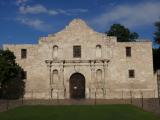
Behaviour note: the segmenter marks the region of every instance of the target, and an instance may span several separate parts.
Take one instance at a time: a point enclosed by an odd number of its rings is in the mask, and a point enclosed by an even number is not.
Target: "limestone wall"
[[[118,98],[127,98],[134,97],[138,98],[142,97],[149,98],[157,97],[157,85],[156,81],[153,76],[152,46],[151,42],[125,42],[121,43],[117,42],[115,37],[110,37],[103,35],[105,34],[98,33],[89,28],[84,21],[80,20],[73,20],[65,29],[55,34],[51,35],[47,37],[40,38],[39,44],[35,45],[3,45],[4,49],[8,49],[14,52],[16,56],[16,60],[24,69],[27,73],[26,86],[26,91],[25,98],[40,98],[47,99],[51,98],[56,99],[70,98],[69,85],[69,81],[70,77],[73,73],[78,72],[84,75],[86,80],[85,88],[86,98],[103,98],[107,99]],[[73,45],[81,45],[81,58],[73,58]],[[54,70],[58,70],[58,80],[56,84],[51,84],[52,79],[52,75]],[[97,82],[96,72],[99,68],[102,71],[101,82]],[[27,49],[27,59],[21,59],[21,49]],[[129,69],[135,69],[135,78],[129,78],[128,73]],[[131,57],[126,57],[126,47],[131,47]],[[98,50],[98,57],[95,55],[97,54],[96,49],[97,44],[101,47],[101,54]],[[56,53],[57,57],[54,57],[54,45],[58,48]]]

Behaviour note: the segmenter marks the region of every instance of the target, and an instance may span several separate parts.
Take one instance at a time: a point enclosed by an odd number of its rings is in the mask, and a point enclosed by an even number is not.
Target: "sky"
[[[154,37],[154,33],[156,29],[154,25],[155,22],[160,20],[160,0],[0,0],[0,47],[4,44],[37,44],[40,37],[47,36],[48,34],[52,34],[57,32],[63,29],[69,22],[75,18],[79,18],[84,20],[93,29],[98,32],[104,32],[109,30],[110,26],[115,23],[119,23],[130,29],[132,32],[136,32],[140,35],[140,39],[148,39],[152,41]]]

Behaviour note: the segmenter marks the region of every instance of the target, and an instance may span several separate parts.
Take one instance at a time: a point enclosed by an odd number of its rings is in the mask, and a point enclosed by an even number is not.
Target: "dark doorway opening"
[[[78,73],[75,73],[71,75],[70,80],[70,98],[75,99],[81,99],[85,98],[85,78],[82,74]]]

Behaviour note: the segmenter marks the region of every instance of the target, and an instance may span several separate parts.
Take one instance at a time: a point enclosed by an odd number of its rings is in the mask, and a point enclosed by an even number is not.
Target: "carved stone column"
[[[108,66],[109,60],[105,60],[104,63],[104,79],[105,77],[104,82],[104,93],[106,97],[107,82],[108,78],[109,78],[108,73]]]
[[[64,88],[64,69],[62,63],[60,66],[60,75],[59,73],[60,77],[60,86],[63,86]]]
[[[53,88],[51,83],[52,79],[52,70],[51,72],[52,68],[52,61],[50,60],[45,60],[45,62],[47,66],[49,69],[49,92],[50,96],[49,94],[50,98],[52,98],[52,94]]]
[[[107,76],[107,72],[106,74],[107,69],[106,66],[107,66],[107,62],[105,60],[103,63],[103,68],[104,74],[103,78],[104,76],[103,84],[103,88],[105,88]]]
[[[107,73],[106,74],[107,71],[106,65],[107,67],[107,61],[105,59],[103,62],[103,73],[104,71],[103,78],[103,88],[102,89],[103,93],[103,97],[105,100],[106,90],[106,85]]]
[[[92,96],[93,87],[95,84],[95,68],[94,61],[90,61],[90,66],[91,74],[91,78],[89,90],[89,98],[93,97]]]
[[[51,78],[52,72],[51,71],[52,65],[52,61],[50,60],[46,60],[45,63],[46,63],[48,68],[49,68],[49,83],[51,86]]]
[[[93,62],[91,62],[91,82],[94,84],[96,82],[95,73],[95,63]]]

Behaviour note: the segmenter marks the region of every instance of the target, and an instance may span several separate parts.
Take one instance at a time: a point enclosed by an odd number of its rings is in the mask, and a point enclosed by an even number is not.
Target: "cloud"
[[[75,15],[80,13],[84,13],[88,12],[88,9],[78,8],[76,9],[72,9],[66,10],[66,13],[72,14],[76,14]]]
[[[156,2],[156,1],[154,2],[146,2],[140,3],[133,5],[119,5],[112,8],[112,10],[105,10],[101,15],[95,16],[95,18],[91,21],[93,25],[95,25],[102,28],[106,27],[108,25],[115,23],[120,23],[127,26],[128,27],[137,27],[141,26],[150,25],[152,24],[159,18],[160,14],[160,2]]]
[[[23,5],[19,7],[19,12],[22,14],[40,14],[44,13],[42,14],[46,13],[44,14],[55,15],[61,14],[66,15],[76,15],[81,13],[85,13],[89,11],[86,9],[79,8],[75,9],[69,9],[65,10],[61,9],[49,9],[42,5],[38,4],[33,6],[27,5],[28,6],[24,5]]]
[[[15,4],[18,6],[20,5],[24,5],[30,0],[16,0]]]
[[[54,10],[49,10],[45,7],[42,5],[38,5],[32,6],[28,5],[26,6],[20,6],[19,8],[19,12],[22,14],[37,14],[44,13],[54,15],[58,14],[59,13]]]
[[[31,0],[17,0],[16,3],[18,4],[16,4],[18,8],[19,12],[18,10],[18,18],[17,16],[16,21],[20,22],[20,23],[28,26],[37,30],[44,31],[52,30],[50,29],[53,28],[44,21],[38,18],[39,16],[40,18],[39,14],[54,15],[60,15],[58,14],[65,15],[76,15],[82,13],[88,12],[88,10],[86,9],[81,8],[73,9],[68,9],[66,10],[58,8],[59,9],[53,9],[55,8],[50,9],[41,4],[34,4],[36,5],[29,4],[27,3]],[[33,19],[35,18],[35,14],[37,19]]]
[[[54,15],[60,14],[58,12],[54,10],[51,10],[47,12],[49,13],[47,14]]]
[[[70,9],[74,12],[82,12],[83,13],[88,12],[88,9],[84,9],[81,8],[77,9]]]
[[[88,12],[88,9],[78,8],[76,9],[66,9],[68,10],[59,9],[55,10],[60,14],[69,15],[77,15],[81,13],[85,13]]]
[[[47,23],[46,25],[45,22],[41,20],[37,19],[32,19],[24,17],[18,17],[16,20],[22,24],[26,25],[37,30],[43,31],[47,31],[51,29],[51,25],[50,27]]]

